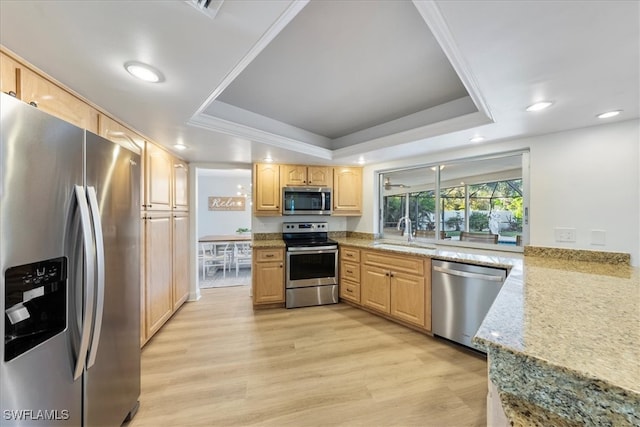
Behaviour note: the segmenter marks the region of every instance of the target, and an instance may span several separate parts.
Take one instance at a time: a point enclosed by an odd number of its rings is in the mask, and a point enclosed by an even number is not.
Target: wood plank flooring
[[[248,287],[202,289],[201,301],[187,303],[144,348],[142,354],[142,389],[139,411],[129,426],[432,426],[486,426],[486,362],[483,357],[400,326],[371,314],[343,304],[295,309],[253,310]]]

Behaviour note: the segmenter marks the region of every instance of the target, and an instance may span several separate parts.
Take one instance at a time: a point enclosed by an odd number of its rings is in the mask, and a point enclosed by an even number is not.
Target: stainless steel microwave
[[[283,187],[282,195],[283,197],[283,215],[331,215],[332,209],[331,192],[331,188],[325,187]]]

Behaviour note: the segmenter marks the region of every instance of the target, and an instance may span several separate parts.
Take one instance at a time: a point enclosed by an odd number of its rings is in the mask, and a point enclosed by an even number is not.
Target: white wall
[[[371,233],[375,231],[377,218],[375,211],[377,194],[374,178],[376,171],[405,166],[431,163],[481,155],[528,148],[530,152],[530,245],[631,253],[633,265],[640,266],[640,120],[622,122],[502,142],[489,145],[475,145],[463,150],[367,166],[363,175],[363,198],[364,215],[357,219],[348,219],[349,230]],[[554,227],[576,227],[577,238],[575,243],[561,243],[554,240]],[[592,245],[591,240],[591,230],[606,230],[606,245]]]
[[[247,200],[244,211],[208,211],[208,196],[222,196],[237,197],[238,185],[243,185],[246,189],[250,189],[251,179],[251,170],[242,171],[234,170],[224,171],[220,170],[211,176],[207,171],[198,174],[197,199],[197,236],[210,235],[217,235],[234,234],[238,228],[252,228],[250,196]]]

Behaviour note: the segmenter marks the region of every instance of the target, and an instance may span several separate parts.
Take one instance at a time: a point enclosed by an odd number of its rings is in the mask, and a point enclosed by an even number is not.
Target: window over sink
[[[379,172],[380,210],[380,236],[386,239],[409,240],[409,226],[412,240],[430,242],[439,241],[472,246],[488,244],[494,246],[518,248],[527,242],[528,220],[528,151],[457,160]]]

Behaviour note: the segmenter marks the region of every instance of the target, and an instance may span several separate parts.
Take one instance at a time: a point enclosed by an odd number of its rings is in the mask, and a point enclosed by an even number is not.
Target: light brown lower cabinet
[[[361,304],[360,278],[361,280],[360,269],[360,250],[352,247],[341,246],[339,252],[340,256],[339,275],[340,298],[357,304]]]
[[[430,260],[422,257],[397,256],[381,251],[362,251],[362,257],[360,279],[360,294],[361,304],[365,307],[384,314],[391,318],[419,327],[428,331],[431,331],[431,299]]]
[[[284,261],[284,249],[276,248],[260,248],[253,250],[252,282],[253,304],[256,306],[268,304],[279,304],[285,302],[285,291],[284,282],[285,278]]]
[[[143,334],[145,343],[155,334],[170,317],[173,312],[172,293],[173,272],[172,270],[173,260],[171,240],[172,230],[172,217],[171,212],[165,213],[147,213],[144,219],[144,243],[145,253],[144,260],[145,280],[144,287],[145,291],[144,322]]]
[[[169,319],[187,299],[189,294],[189,217],[187,213],[155,212],[142,212],[143,227],[142,258],[144,262],[142,272],[141,337],[141,345],[145,344]]]
[[[187,214],[177,214],[173,213],[173,271],[173,311],[177,310],[187,299],[189,294],[189,217]]]

